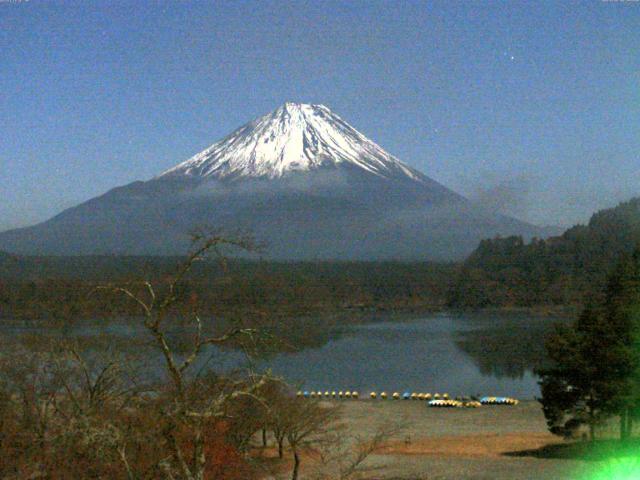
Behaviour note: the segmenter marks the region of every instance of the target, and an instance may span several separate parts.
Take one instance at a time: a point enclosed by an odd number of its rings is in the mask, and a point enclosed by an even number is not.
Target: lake
[[[366,395],[370,391],[404,391],[448,393],[452,395],[489,395],[533,398],[540,394],[533,368],[544,363],[544,336],[559,319],[519,314],[433,314],[416,317],[377,313],[354,325],[350,323],[324,328],[320,318],[300,324],[297,338],[309,336],[311,346],[292,353],[278,353],[257,362],[257,369],[271,369],[274,373],[307,390],[356,390]],[[119,323],[106,326],[84,325],[57,331],[40,327],[3,324],[0,330],[3,336],[12,338],[23,333],[46,336],[85,337],[104,333],[107,345],[128,344],[130,337],[138,337],[141,331],[130,324]],[[238,351],[212,348],[206,362],[213,368],[228,370],[242,366],[246,358]]]
[[[340,329],[339,336],[319,348],[307,349],[295,353],[281,354],[262,364],[292,382],[297,382],[309,390],[356,390],[360,392],[383,391],[447,392],[451,395],[498,395],[532,398],[540,394],[533,369],[544,362],[544,337],[558,319],[519,315],[461,315],[439,314],[407,320],[392,319]]]

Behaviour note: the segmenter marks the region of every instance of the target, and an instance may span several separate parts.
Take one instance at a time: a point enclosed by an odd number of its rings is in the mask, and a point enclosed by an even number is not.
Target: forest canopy
[[[631,253],[640,240],[640,198],[636,198],[612,208],[599,211],[593,215],[587,225],[575,225],[560,236],[547,239],[534,239],[528,243],[518,236],[483,240],[478,247],[460,267],[448,297],[448,306],[457,308],[526,307],[546,305],[580,305],[586,295],[600,292],[611,269],[623,255]]]

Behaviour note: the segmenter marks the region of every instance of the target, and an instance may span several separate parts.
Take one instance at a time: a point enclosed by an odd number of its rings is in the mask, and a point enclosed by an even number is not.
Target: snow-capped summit
[[[190,248],[191,231],[206,226],[231,235],[236,231],[248,232],[269,245],[263,254],[268,258],[286,260],[444,260],[461,259],[476,247],[480,239],[504,235],[543,236],[538,228],[485,209],[399,161],[322,105],[286,103],[271,113],[247,124],[192,158],[152,179],[124,185],[69,209],[38,225],[0,233],[0,249],[16,253],[65,255],[126,253],[135,255],[182,254]]]
[[[325,106],[287,102],[272,112],[245,125],[190,159],[163,173],[160,177],[180,175],[217,179],[247,177],[280,178],[291,172],[309,171],[329,166],[348,164],[380,177],[389,178],[408,178],[419,181],[425,180],[424,175],[401,162],[347,123]]]

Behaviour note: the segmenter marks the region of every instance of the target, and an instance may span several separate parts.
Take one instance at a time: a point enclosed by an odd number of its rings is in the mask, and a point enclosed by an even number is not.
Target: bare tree
[[[261,393],[264,401],[264,422],[263,429],[271,432],[277,445],[278,455],[281,460],[284,456],[284,444],[287,432],[291,422],[289,416],[293,399],[288,386],[281,380],[276,379],[267,384]],[[265,444],[266,434],[263,437],[263,445]]]
[[[121,462],[129,479],[135,478],[126,456],[126,446],[129,442],[118,419],[123,417],[117,414],[128,406],[137,392],[135,384],[124,380],[121,360],[111,352],[107,360],[99,358],[87,359],[88,355],[77,346],[65,342],[56,342],[52,345],[35,345],[31,339],[28,343],[33,350],[29,350],[19,342],[11,348],[5,348],[0,356],[0,375],[4,399],[0,437],[7,436],[14,446],[9,452],[19,450],[19,454],[9,461],[7,450],[3,448],[4,461],[18,470],[18,475],[23,478],[32,475],[57,475],[74,476],[79,472],[89,476],[93,471],[98,475],[110,470],[109,466]]]
[[[195,265],[209,253],[227,247],[250,249],[252,245],[248,239],[228,240],[220,236],[197,236],[193,251],[180,265],[174,276],[154,284],[150,280],[97,286],[107,301],[120,300],[139,310],[140,316],[128,317],[144,334],[123,340],[116,348],[109,346],[113,339],[100,336],[71,340],[39,337],[0,351],[0,474],[4,479],[7,471],[16,478],[43,476],[50,478],[126,478],[130,480],[161,478],[168,480],[202,480],[234,466],[247,469],[246,479],[251,473],[244,455],[260,430],[273,432],[282,459],[287,443],[295,461],[291,478],[298,479],[302,455],[308,450],[317,448],[327,434],[327,428],[336,417],[337,409],[319,402],[297,399],[285,382],[266,374],[217,375],[206,366],[211,347],[242,346],[247,354],[258,332],[241,324],[229,328],[204,321],[190,305],[185,313],[183,300],[189,287],[187,278]],[[140,362],[153,365],[150,376],[143,378]],[[158,353],[163,379],[156,378]],[[224,458],[220,465],[215,462],[221,451]]]
[[[179,288],[196,263],[212,252],[222,259],[220,250],[229,247],[249,251],[253,249],[253,243],[248,238],[232,239],[217,235],[210,236],[196,235],[194,239],[194,249],[187,257],[162,293],[147,280],[138,285],[105,285],[97,288],[125,296],[137,304],[142,315],[142,325],[162,354],[164,370],[169,378],[171,387],[167,393],[168,400],[163,408],[164,427],[163,435],[171,455],[160,463],[161,469],[166,479],[204,480],[206,464],[204,432],[206,427],[217,420],[225,418],[229,403],[242,397],[254,396],[266,380],[261,376],[251,375],[246,379],[236,381],[228,380],[214,389],[204,389],[202,380],[189,374],[190,370],[208,346],[221,346],[240,336],[252,338],[256,332],[252,328],[235,327],[220,335],[204,334],[202,321],[196,312],[191,317],[195,331],[186,353],[179,355],[168,334],[171,323],[171,309],[179,303]],[[188,443],[181,438],[181,432],[188,432]]]
[[[339,410],[338,406],[324,406],[318,401],[290,397],[288,402],[287,415],[287,423],[285,427],[285,436],[290,447],[293,456],[294,462],[291,479],[297,480],[299,475],[299,470],[301,463],[301,455],[303,447],[311,447],[323,437],[326,433],[326,428],[331,422],[337,418]]]
[[[311,478],[315,480],[326,480],[330,479],[345,480],[359,478],[371,470],[365,464],[366,460],[372,455],[384,448],[385,444],[400,433],[404,428],[404,422],[394,422],[384,423],[378,426],[372,435],[350,435],[344,432],[338,425],[334,425],[331,432],[325,436],[317,448],[319,461]]]
[[[41,448],[44,446],[61,386],[56,382],[51,363],[49,352],[29,352],[18,345],[11,349],[11,355],[3,355],[0,359],[0,375],[3,381],[3,388],[8,403],[18,402],[19,407],[13,409],[17,414],[20,428],[33,433],[35,438],[36,446]]]

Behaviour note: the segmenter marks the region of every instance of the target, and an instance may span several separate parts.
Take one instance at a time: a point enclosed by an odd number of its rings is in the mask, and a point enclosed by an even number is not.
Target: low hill
[[[594,213],[587,225],[576,225],[561,235],[544,240],[534,239],[527,244],[520,236],[483,240],[478,247],[461,266],[448,297],[449,306],[458,308],[527,307],[545,305],[569,305],[581,303],[585,295],[598,294],[610,269],[621,255],[630,253],[640,241],[640,196],[611,208]]]

